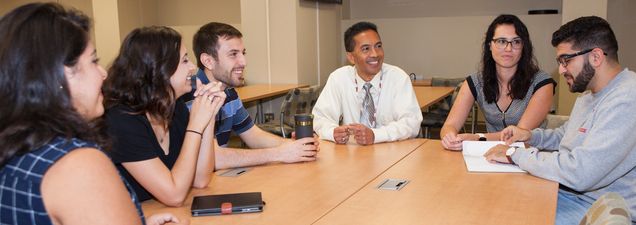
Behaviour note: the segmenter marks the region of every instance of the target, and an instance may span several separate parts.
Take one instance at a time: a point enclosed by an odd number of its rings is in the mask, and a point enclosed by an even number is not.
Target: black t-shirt
[[[107,121],[109,134],[113,140],[113,148],[110,154],[117,168],[124,177],[131,185],[138,197],[140,201],[151,199],[152,195],[135,180],[120,163],[142,161],[158,157],[165,164],[168,169],[172,169],[178,157],[182,146],[189,117],[189,113],[185,105],[182,101],[177,101],[175,110],[172,121],[169,125],[169,134],[170,138],[169,152],[166,156],[157,140],[150,123],[145,115],[137,115],[131,114],[131,108],[121,105],[117,105],[106,110],[105,116]]]

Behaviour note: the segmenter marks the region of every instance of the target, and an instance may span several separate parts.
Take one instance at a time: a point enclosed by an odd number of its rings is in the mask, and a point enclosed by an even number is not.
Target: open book
[[[483,155],[491,148],[499,144],[505,144],[501,141],[463,141],[462,151],[465,163],[469,172],[522,172],[520,173],[526,172],[521,169],[516,165],[509,164],[495,163],[489,163]],[[516,146],[521,147],[525,146],[520,142],[516,142],[510,146]]]

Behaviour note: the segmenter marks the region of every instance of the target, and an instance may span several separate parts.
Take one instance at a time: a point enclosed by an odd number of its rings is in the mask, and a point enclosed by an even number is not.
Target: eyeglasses
[[[586,54],[594,50],[596,48],[591,48],[589,49],[584,50],[571,54],[565,54],[559,55],[556,59],[557,63],[564,67],[567,67],[568,64],[571,59],[578,56]],[[604,55],[607,55],[607,53],[603,52]]]
[[[523,42],[521,38],[516,38],[509,41],[507,39],[503,38],[499,38],[497,39],[492,39],[492,41],[495,45],[496,48],[501,49],[505,49],[508,45],[509,44],[511,45],[513,49],[521,49],[523,45]]]

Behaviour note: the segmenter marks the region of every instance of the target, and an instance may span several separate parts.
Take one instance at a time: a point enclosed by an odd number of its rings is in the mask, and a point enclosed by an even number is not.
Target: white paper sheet
[[[525,171],[521,169],[516,165],[509,164],[495,163],[489,163],[483,155],[491,148],[499,144],[504,144],[504,142],[498,141],[463,141],[462,151],[465,163],[469,172],[505,172],[524,173]],[[525,145],[521,142],[517,142],[510,145],[513,146],[523,147]]]

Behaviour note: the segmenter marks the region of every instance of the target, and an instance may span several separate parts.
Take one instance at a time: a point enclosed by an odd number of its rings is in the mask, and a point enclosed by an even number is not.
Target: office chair
[[[631,217],[629,208],[623,197],[616,193],[610,192],[603,195],[594,202],[578,225],[631,225]]]
[[[569,116],[559,115],[549,114],[546,116],[546,120],[547,124],[546,125],[546,129],[554,129],[559,127],[569,120]]]
[[[267,123],[257,124],[260,128],[268,132],[275,134],[284,138],[290,138],[293,130],[294,132],[294,115],[299,114],[311,114],[313,108],[319,95],[321,90],[319,86],[311,86],[313,87],[301,88],[296,88],[289,91],[285,96],[280,108],[280,114],[279,119],[266,122]]]
[[[430,138],[430,128],[441,128],[443,125],[449,113],[453,103],[465,78],[443,78],[433,77],[431,80],[431,86],[438,86],[455,87],[453,94],[447,97],[442,101],[431,106],[426,112],[422,112],[423,119],[421,125],[422,130],[424,138]]]

